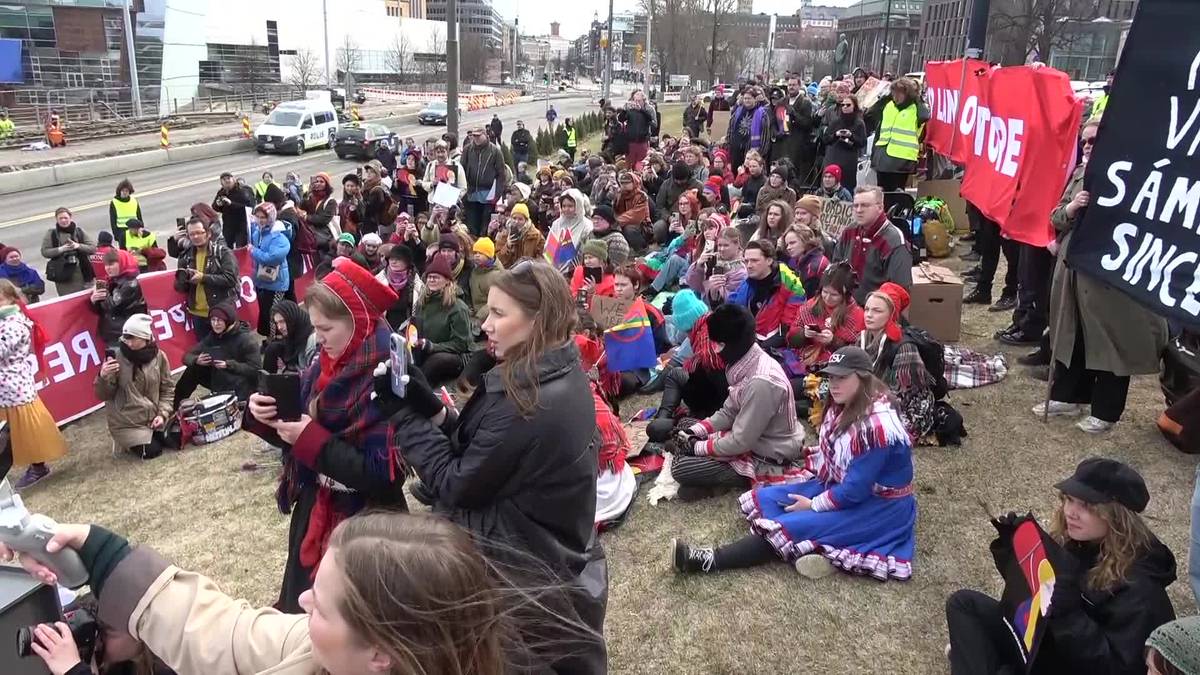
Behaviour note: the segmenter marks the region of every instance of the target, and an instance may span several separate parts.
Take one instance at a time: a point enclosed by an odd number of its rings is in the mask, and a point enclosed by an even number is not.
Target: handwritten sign
[[[730,121],[731,111],[726,110],[722,111],[715,111],[711,113],[712,120],[711,130],[709,134],[711,139],[718,139],[725,136],[728,130]]]
[[[433,204],[443,206],[448,209],[454,206],[458,203],[461,192],[461,190],[447,183],[438,183],[438,184],[430,200]]]
[[[833,239],[838,239],[845,228],[855,226],[852,204],[839,199],[824,197],[822,206],[821,225],[824,232]]]
[[[590,313],[602,330],[606,330],[623,322],[631,306],[633,301],[598,295],[591,298]]]
[[[876,102],[890,91],[891,82],[883,81],[875,77],[871,77],[866,80],[855,95],[862,110],[869,110]]]
[[[1144,0],[1139,7],[1086,170],[1084,187],[1090,194],[1090,203],[1079,212],[1068,250],[1070,265],[1124,292],[1151,311],[1193,327],[1200,327],[1200,154],[1200,57],[1195,40],[1177,42],[1192,32],[1200,19],[1200,4],[1155,0]]]

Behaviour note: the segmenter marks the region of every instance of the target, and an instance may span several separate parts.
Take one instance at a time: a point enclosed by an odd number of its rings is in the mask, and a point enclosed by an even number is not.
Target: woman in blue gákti
[[[844,347],[833,354],[824,372],[830,379],[831,404],[820,430],[818,446],[810,451],[805,468],[813,477],[805,482],[762,487],[742,494],[741,505],[753,532],[737,542],[714,548],[692,547],[680,541],[672,541],[673,564],[678,571],[687,573],[706,572],[755,566],[779,558],[795,565],[798,573],[810,578],[824,577],[836,568],[882,580],[910,578],[915,544],[916,501],[913,492],[913,469],[910,440],[886,385],[872,374],[872,362],[864,351],[856,347]]]

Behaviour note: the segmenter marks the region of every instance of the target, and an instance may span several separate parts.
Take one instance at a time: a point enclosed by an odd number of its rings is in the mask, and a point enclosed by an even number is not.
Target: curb
[[[0,173],[0,194],[5,194],[71,183],[96,178],[110,176],[177,163],[217,157],[255,149],[253,139],[238,139],[185,145],[174,148],[145,151],[89,160],[83,160],[19,171]]]

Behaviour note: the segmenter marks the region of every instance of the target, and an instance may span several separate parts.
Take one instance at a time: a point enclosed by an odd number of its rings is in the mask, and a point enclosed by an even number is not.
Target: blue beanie
[[[685,333],[690,331],[698,320],[710,310],[707,306],[690,288],[676,293],[672,300],[671,311],[672,309],[671,319],[676,329]]]

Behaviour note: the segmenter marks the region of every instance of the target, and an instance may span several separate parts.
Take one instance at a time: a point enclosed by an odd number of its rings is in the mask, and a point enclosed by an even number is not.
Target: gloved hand
[[[413,367],[408,370],[409,380],[405,387],[405,394],[402,398],[395,395],[391,387],[391,376],[390,363],[386,361],[377,366],[374,372],[374,390],[373,401],[387,417],[392,417],[405,406],[427,418],[432,418],[444,409],[444,405],[434,392],[420,369]]]

